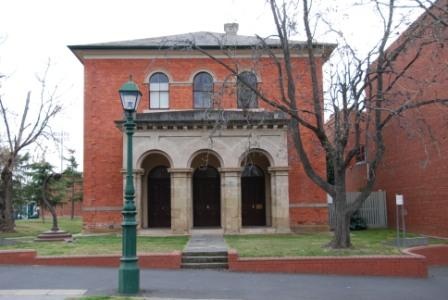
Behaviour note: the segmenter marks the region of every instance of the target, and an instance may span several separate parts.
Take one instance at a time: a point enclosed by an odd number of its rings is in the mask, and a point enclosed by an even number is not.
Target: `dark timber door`
[[[242,226],[265,226],[266,224],[265,190],[265,177],[263,171],[258,167],[254,165],[247,165],[242,174],[241,182],[242,196]]]
[[[149,200],[148,211],[148,226],[151,227],[156,228],[171,227],[171,202],[170,181],[170,177],[166,167],[162,166],[158,166],[151,170],[148,177],[148,196]]]
[[[193,221],[194,227],[218,227],[221,225],[220,198],[220,177],[218,171],[212,167],[208,166],[206,167],[196,169],[193,176]]]

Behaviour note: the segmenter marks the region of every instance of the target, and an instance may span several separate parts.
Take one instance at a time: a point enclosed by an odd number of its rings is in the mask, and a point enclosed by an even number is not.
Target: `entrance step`
[[[187,269],[228,269],[228,249],[222,235],[211,234],[193,234],[190,239],[182,254],[181,267]]]
[[[182,257],[182,262],[181,267],[187,269],[228,269],[228,261],[227,252],[220,251],[218,252],[183,252]]]

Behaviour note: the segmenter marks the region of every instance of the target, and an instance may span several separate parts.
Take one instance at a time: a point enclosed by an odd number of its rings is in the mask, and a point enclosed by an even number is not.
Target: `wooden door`
[[[258,167],[254,165],[247,165],[242,174],[241,182],[242,196],[242,226],[266,226],[266,217],[265,184],[265,177],[263,171]]]
[[[220,194],[220,178],[219,173],[214,167],[206,166],[208,167],[196,169],[193,176],[193,221],[194,227],[217,227],[221,226]]]
[[[148,226],[151,228],[167,228],[171,227],[171,200],[170,181],[170,177],[166,167],[160,166],[152,169],[148,177],[148,200],[149,198],[148,207]]]

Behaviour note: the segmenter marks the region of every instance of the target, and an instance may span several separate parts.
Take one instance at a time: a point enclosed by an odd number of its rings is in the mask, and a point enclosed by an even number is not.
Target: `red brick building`
[[[288,118],[285,114],[275,111],[256,96],[223,66],[191,47],[192,43],[239,70],[239,74],[264,94],[275,99],[279,97],[277,70],[267,52],[260,52],[258,38],[237,35],[238,24],[225,24],[225,33],[199,32],[156,38],[86,45],[69,46],[84,66],[85,93],[84,98],[84,187],[83,207],[84,229],[88,231],[117,230],[121,225],[121,213],[123,198],[124,139],[119,122],[124,116],[117,91],[130,75],[138,84],[143,96],[136,115],[137,129],[133,139],[134,147],[133,151],[138,225],[141,230],[187,234],[194,228],[218,228],[227,233],[262,232],[285,232],[304,226],[327,226],[327,207],[325,194],[307,178],[288,140]],[[305,44],[296,41],[297,49],[293,54],[293,66],[302,80],[296,90],[302,105],[311,98],[311,82]],[[335,46],[324,44],[315,44],[320,69]],[[312,160],[318,170],[325,173],[325,157],[322,151],[315,150]],[[270,49],[279,54],[279,40],[267,39]],[[309,139],[306,146],[317,148]]]
[[[431,235],[448,237],[448,108],[443,105],[432,105],[408,111],[395,118],[384,130],[385,155],[377,171],[375,189],[386,190],[387,196],[389,225],[393,227],[395,223],[395,194],[403,194],[406,213],[405,220],[408,231]],[[409,27],[388,49],[390,51],[398,47],[411,36],[411,41],[390,68],[396,71],[389,77],[389,83],[393,80],[395,75],[405,68],[413,59],[417,58],[406,73],[394,84],[393,88],[387,91],[387,108],[394,109],[405,103],[413,103],[433,99],[448,99],[448,53],[447,46],[448,36],[447,17],[439,7],[447,11],[448,0],[436,1],[434,6]],[[357,164],[352,167],[347,180],[347,191],[357,191],[366,178],[366,164]]]

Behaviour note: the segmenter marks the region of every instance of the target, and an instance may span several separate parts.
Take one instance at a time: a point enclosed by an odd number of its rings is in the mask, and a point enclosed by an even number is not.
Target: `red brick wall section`
[[[419,254],[426,257],[428,266],[448,266],[448,245],[432,245],[430,246],[415,247],[404,250],[407,253]]]
[[[120,255],[88,256],[68,256],[44,257],[36,256],[36,250],[0,250],[0,264],[21,265],[47,265],[70,266],[84,266],[107,267],[118,267],[120,263]],[[155,253],[139,255],[139,264],[140,268],[171,269],[179,269],[181,264],[181,254],[178,250],[171,253]]]
[[[34,250],[29,249],[26,249],[22,250],[0,250],[0,264],[9,265],[28,265],[33,264],[36,258],[37,254],[38,253]]]
[[[254,272],[271,272],[294,273],[326,274],[341,275],[391,276],[406,277],[418,277],[423,278],[427,277],[427,270],[425,257],[419,255],[405,256],[369,256],[347,257],[314,257],[292,258],[248,258],[240,259],[234,250],[229,253],[229,270],[233,271]]]
[[[138,111],[149,109],[149,93],[147,79],[150,74],[157,71],[165,72],[170,79],[169,106],[174,109],[193,109],[192,77],[198,72],[206,70],[212,74],[216,83],[215,88],[218,106],[224,108],[235,108],[237,104],[236,99],[235,84],[231,82],[226,88],[221,89],[223,83],[229,79],[229,72],[216,62],[207,59],[181,58],[173,59],[160,58],[156,59],[84,59],[85,74],[84,105],[84,186],[83,207],[93,209],[102,207],[103,212],[92,213],[92,210],[83,212],[85,230],[115,230],[116,222],[121,219],[120,211],[107,209],[122,205],[123,189],[122,165],[123,141],[122,134],[113,122],[122,119],[122,110],[118,94],[118,90],[131,74],[144,94]],[[307,178],[289,142],[289,164],[291,168],[289,188],[291,203],[318,204],[325,203],[325,194]],[[262,58],[257,61],[257,73],[261,81],[260,86],[268,97],[279,99],[278,84],[276,66],[268,59]],[[309,69],[305,58],[298,58],[293,61],[299,71],[300,80],[297,89],[298,101],[302,107],[309,105],[306,101],[311,93]],[[309,138],[304,139],[305,146],[310,153],[310,157],[319,174],[325,174],[325,158],[320,148],[307,132]],[[317,218],[313,220],[314,214],[303,213],[292,213],[291,225],[296,226],[305,223],[327,224],[324,213],[319,213]],[[254,62],[250,59],[239,59],[237,63],[240,70],[252,69]],[[260,107],[267,109],[271,108],[260,100]]]
[[[71,203],[69,202],[62,202],[64,203],[57,204],[55,208],[57,216],[71,216]],[[74,216],[76,217],[81,216],[82,212],[82,202],[77,200],[74,204]],[[44,208],[43,213],[44,211],[45,216],[51,216],[51,214],[48,210]]]
[[[387,194],[388,212],[388,222],[391,227],[395,226],[395,194],[403,194],[406,213],[405,219],[407,229],[412,232],[444,237],[448,237],[448,158],[448,110],[446,106],[440,105],[433,105],[418,108],[401,114],[386,126],[383,132],[386,149],[384,157],[376,172],[377,180],[375,189],[385,190]],[[432,24],[421,38],[412,39],[412,43],[398,57],[393,63],[394,74],[399,73],[414,59],[422,43],[427,43],[421,50],[416,61],[407,70],[405,76],[396,81],[393,88],[386,93],[386,104],[389,108],[393,109],[404,103],[427,100],[448,98],[446,63],[448,59],[448,52],[443,42],[448,38],[448,27],[435,23],[433,18],[427,15],[418,20],[418,26]],[[362,169],[359,173],[355,170],[347,177],[347,185],[352,190],[358,190],[363,182],[359,176],[366,177]],[[403,35],[391,47],[396,47],[404,39]],[[439,6],[447,5],[448,0],[441,0]],[[437,15],[442,12],[436,9],[432,13]],[[434,35],[438,40],[434,40]]]

